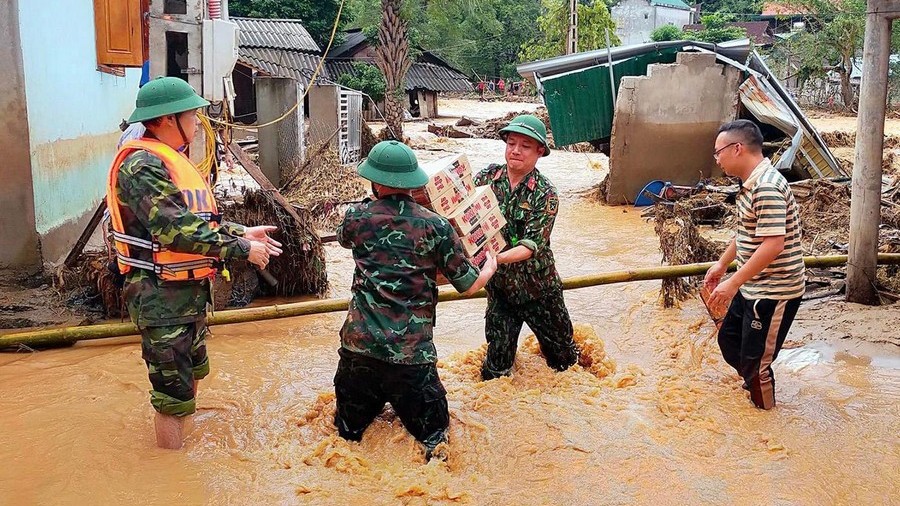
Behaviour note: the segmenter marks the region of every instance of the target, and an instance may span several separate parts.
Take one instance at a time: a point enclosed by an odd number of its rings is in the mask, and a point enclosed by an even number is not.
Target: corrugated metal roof
[[[319,56],[301,52],[281,49],[239,47],[239,62],[271,76],[291,78],[298,80],[305,86],[309,84],[309,80],[320,60]],[[321,72],[324,76],[327,69],[323,68]]]
[[[683,10],[689,10],[692,8],[690,6],[681,0],[651,0],[650,5],[668,7],[675,8]]]
[[[357,29],[344,32],[345,39],[343,43],[336,47],[333,47],[329,53],[329,56],[338,57],[342,57],[361,44],[366,42],[366,37],[362,31]]]
[[[406,85],[407,89],[425,89],[435,91],[473,91],[473,85],[466,76],[454,70],[444,67],[427,63],[414,63],[410,68],[406,80]]]
[[[239,26],[239,46],[244,47],[282,49],[318,53],[320,49],[308,32],[298,20],[282,19],[262,19],[233,17],[229,19]]]
[[[416,62],[412,64],[406,76],[405,88],[408,92],[417,89],[423,89],[433,91],[473,91],[473,85],[466,76],[454,70],[434,64]],[[335,60],[327,59],[326,64],[329,78],[336,81],[344,74],[351,74],[355,73],[354,63],[359,62],[374,65],[374,63],[358,60]]]
[[[794,99],[774,76],[757,52],[753,51],[748,61],[748,66],[766,78],[766,82],[775,92],[790,112],[803,131],[803,144],[815,150],[821,157],[822,163],[817,170],[811,171],[810,175],[815,175],[816,172],[829,173],[840,176],[846,176],[850,175],[844,171],[818,133],[816,129],[808,120]],[[815,155],[813,159],[819,159]]]
[[[740,87],[739,91],[742,103],[761,122],[774,126],[789,136],[793,136],[798,129],[798,125],[786,105],[777,96],[773,97],[766,93],[755,76],[751,75]]]
[[[641,55],[660,52],[666,49],[674,48],[684,50],[694,47],[705,49],[738,61],[745,61],[751,49],[749,39],[740,39],[719,44],[691,41],[672,41],[645,43],[611,48],[610,53],[614,62]],[[536,77],[541,79],[560,74],[587,68],[602,64],[607,61],[607,49],[600,49],[526,63],[517,66],[517,72],[524,78],[536,84]]]

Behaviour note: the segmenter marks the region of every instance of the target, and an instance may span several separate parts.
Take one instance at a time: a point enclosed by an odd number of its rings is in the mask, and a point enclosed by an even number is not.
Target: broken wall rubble
[[[610,152],[610,174],[607,200],[608,204],[625,204],[633,202],[639,191],[650,181],[660,179],[679,185],[693,185],[703,178],[715,177],[722,174],[711,155],[717,131],[721,124],[736,119],[738,103],[738,88],[742,78],[740,70],[731,66],[718,64],[714,54],[698,53],[678,53],[675,64],[656,64],[649,67],[647,76],[623,77],[617,98]]]

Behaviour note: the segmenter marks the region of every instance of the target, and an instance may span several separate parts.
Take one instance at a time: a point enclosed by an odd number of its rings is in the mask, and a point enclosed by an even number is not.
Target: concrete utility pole
[[[569,0],[569,26],[567,34],[566,47],[565,54],[572,54],[578,52],[577,45],[578,47],[578,35],[577,26],[578,22],[577,13],[577,8],[578,4],[577,0]]]
[[[857,126],[856,150],[852,181],[851,213],[847,286],[847,301],[873,305],[880,303],[875,284],[878,231],[881,220],[881,200],[883,149],[892,18],[900,17],[900,0],[868,0],[863,57],[864,67],[860,91],[860,103]]]

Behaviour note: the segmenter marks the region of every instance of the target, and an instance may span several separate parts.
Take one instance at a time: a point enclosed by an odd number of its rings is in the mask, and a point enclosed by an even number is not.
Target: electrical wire
[[[215,119],[202,114],[200,116],[211,122],[231,128],[241,130],[249,130],[258,129],[276,124],[282,121],[292,114],[303,102],[311,87],[307,86],[299,100],[280,117],[266,123],[259,125],[249,126],[241,125]],[[313,74],[310,83],[314,82],[324,65],[326,57],[332,46],[336,34],[345,0],[341,0],[333,26],[328,44]]]
[[[199,172],[206,178],[211,174],[213,167],[216,163],[216,132],[208,118],[204,115],[199,115],[199,120],[202,128],[205,134],[204,153],[204,158],[197,166]]]

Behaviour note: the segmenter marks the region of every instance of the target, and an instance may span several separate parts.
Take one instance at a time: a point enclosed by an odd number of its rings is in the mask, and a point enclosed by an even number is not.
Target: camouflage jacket
[[[128,156],[120,166],[116,191],[122,206],[122,217],[126,234],[145,239],[155,239],[166,248],[178,252],[201,254],[221,259],[248,258],[250,243],[239,235],[243,235],[243,226],[225,223],[217,230],[210,227],[209,223],[190,212],[179,189],[175,186],[161,160],[147,151],[139,150]],[[207,303],[211,300],[210,281],[164,282],[153,273],[142,269],[131,269],[126,278],[123,294],[132,321],[139,327],[173,325],[192,322],[205,315]],[[140,259],[151,260],[151,252],[132,247],[132,255]]]
[[[341,246],[351,249],[356,265],[348,314],[340,333],[342,348],[388,362],[402,364],[422,364],[435,362],[437,358],[432,338],[437,298],[436,274],[439,269],[460,293],[470,288],[479,275],[478,269],[467,259],[457,233],[446,219],[424,208],[405,195],[390,195],[349,209],[337,230],[337,239]]]
[[[476,175],[474,181],[477,186],[490,185],[496,195],[507,224],[501,231],[510,248],[521,244],[534,252],[530,259],[515,263],[498,265],[497,271],[488,284],[487,289],[492,297],[501,297],[511,304],[520,304],[530,302],[539,298],[553,288],[562,287],[550,246],[550,238],[558,209],[558,198],[556,190],[552,183],[535,168],[516,188],[511,188],[506,165],[491,164]]]

